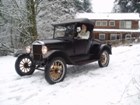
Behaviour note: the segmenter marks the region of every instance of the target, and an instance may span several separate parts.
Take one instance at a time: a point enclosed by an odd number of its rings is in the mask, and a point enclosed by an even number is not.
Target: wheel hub
[[[30,67],[32,63],[30,59],[26,58],[25,58],[21,60],[19,66],[22,73],[26,73],[30,72],[31,68]]]
[[[29,67],[28,63],[25,63],[24,66],[25,68],[29,68]]]
[[[107,62],[107,56],[108,56],[106,52],[104,52],[103,54],[102,52],[101,58],[102,59],[100,59],[102,64],[105,65]]]
[[[59,79],[60,79],[63,72],[63,64],[62,63],[57,61],[58,62],[54,62],[51,67],[50,72],[50,77],[53,78],[51,79],[55,81]]]

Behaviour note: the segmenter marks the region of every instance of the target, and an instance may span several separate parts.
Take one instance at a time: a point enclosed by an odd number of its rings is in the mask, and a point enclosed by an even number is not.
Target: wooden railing
[[[113,46],[127,45],[131,45],[135,43],[140,43],[140,38],[133,38],[129,39],[125,39],[113,40],[107,40],[104,42],[111,44]]]

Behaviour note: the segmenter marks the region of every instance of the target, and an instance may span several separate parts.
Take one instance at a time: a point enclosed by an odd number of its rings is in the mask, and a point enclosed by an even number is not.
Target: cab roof
[[[82,18],[84,19],[74,19],[65,21],[60,23],[55,23],[51,25],[55,26],[63,26],[77,23],[78,24],[85,24],[94,26],[94,22],[86,18]]]

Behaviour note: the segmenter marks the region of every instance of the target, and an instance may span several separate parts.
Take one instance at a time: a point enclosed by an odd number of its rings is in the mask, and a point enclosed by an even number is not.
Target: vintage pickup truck
[[[112,54],[111,47],[111,45],[103,43],[94,39],[93,34],[94,22],[89,20],[90,19],[73,19],[75,20],[70,20],[65,22],[54,24],[53,23],[54,29],[53,39],[43,40],[38,40],[32,43],[32,45],[26,47],[26,53],[19,55],[15,63],[15,69],[17,73],[21,76],[30,75],[37,69],[44,67],[45,74],[45,78],[49,84],[54,84],[64,80],[66,74],[67,68],[67,64],[70,65],[82,65],[96,61],[98,61],[99,66],[102,67],[107,67],[109,63],[109,54]],[[79,38],[78,35],[80,29],[83,24],[87,27],[87,31],[89,31],[89,37],[86,39]]]

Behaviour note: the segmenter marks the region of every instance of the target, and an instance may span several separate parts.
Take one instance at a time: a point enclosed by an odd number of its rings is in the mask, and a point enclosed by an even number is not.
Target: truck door
[[[75,52],[75,55],[81,55],[88,54],[90,47],[90,42],[92,42],[88,39],[75,39],[74,42],[74,46],[75,50],[74,48]]]

